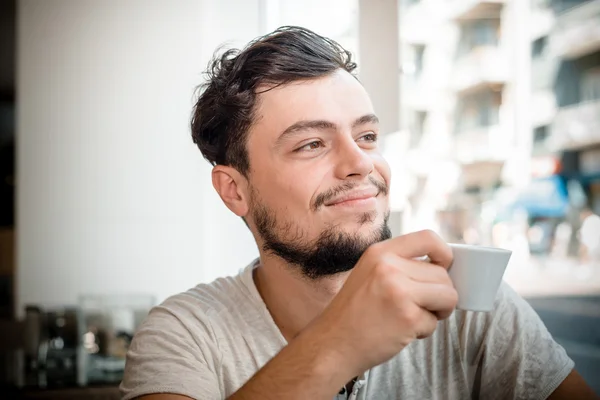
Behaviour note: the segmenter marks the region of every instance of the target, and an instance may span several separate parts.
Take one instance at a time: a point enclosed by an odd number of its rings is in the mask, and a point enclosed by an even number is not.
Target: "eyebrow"
[[[301,132],[308,130],[335,130],[339,127],[335,123],[324,120],[306,120],[302,121],[299,121],[291,125],[282,132],[278,138],[276,143],[279,144],[287,138]],[[352,129],[367,124],[378,124],[380,119],[374,114],[366,114],[355,120],[352,124]]]

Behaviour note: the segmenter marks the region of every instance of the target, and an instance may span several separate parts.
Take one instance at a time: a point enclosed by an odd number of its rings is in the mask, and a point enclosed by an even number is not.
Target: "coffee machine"
[[[24,382],[26,386],[44,387],[79,386],[98,384],[117,384],[121,381],[125,365],[125,357],[135,331],[155,304],[155,297],[147,295],[81,295],[76,306],[54,307],[27,306],[25,320]]]
[[[83,345],[84,322],[81,310],[76,307],[60,307],[43,309],[38,306],[27,306],[25,316],[24,361],[24,384],[28,386],[45,387],[77,386],[85,385],[85,357]]]

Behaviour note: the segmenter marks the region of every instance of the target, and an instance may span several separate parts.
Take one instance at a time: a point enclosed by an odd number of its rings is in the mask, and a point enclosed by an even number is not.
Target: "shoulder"
[[[147,327],[154,326],[168,330],[184,328],[195,334],[200,330],[209,335],[213,332],[213,325],[219,325],[219,320],[226,317],[228,313],[235,312],[240,304],[248,304],[252,296],[244,284],[242,274],[235,276],[220,278],[210,283],[198,285],[184,292],[171,296],[151,310],[143,325]]]
[[[248,307],[252,307],[249,299],[242,301],[249,293],[245,288],[242,275],[222,278],[208,284],[201,284],[187,291],[170,297],[152,309],[144,321],[137,330],[128,351],[123,380],[120,387],[125,399],[135,398],[143,394],[168,392],[187,396],[193,398],[220,398],[225,389],[221,374],[223,354],[220,348],[223,344],[222,338],[227,329],[238,332],[241,322],[239,316],[244,310],[236,310],[237,304],[244,304]]]

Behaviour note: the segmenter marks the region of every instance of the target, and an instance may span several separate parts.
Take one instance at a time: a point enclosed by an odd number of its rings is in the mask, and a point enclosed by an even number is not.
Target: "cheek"
[[[391,169],[389,164],[384,157],[380,154],[373,155],[373,161],[375,169],[380,174],[388,186],[390,184],[391,174]]]
[[[311,199],[311,189],[315,183],[311,174],[306,171],[291,171],[280,168],[273,168],[274,173],[262,182],[262,189],[263,197],[268,196],[265,201],[280,210],[285,210],[288,212],[294,212],[294,210],[304,210]]]
[[[287,200],[287,204],[288,208],[296,208],[302,210],[303,213],[310,203],[314,192],[313,187],[315,183],[306,172],[305,172],[293,177],[288,178],[282,186],[282,194]]]

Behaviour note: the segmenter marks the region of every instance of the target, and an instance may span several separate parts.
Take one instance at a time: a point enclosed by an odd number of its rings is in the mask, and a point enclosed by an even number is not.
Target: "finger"
[[[436,315],[432,313],[425,309],[420,308],[417,312],[418,316],[417,321],[418,321],[414,327],[417,339],[422,339],[431,336],[437,327],[438,319]]]
[[[380,243],[384,250],[389,251],[403,258],[412,259],[419,257],[427,256],[431,261],[431,263],[447,268],[451,265],[453,258],[452,250],[448,244],[438,235],[432,231],[425,230],[396,237]]]
[[[456,290],[454,288],[444,284],[426,283],[417,282],[413,281],[410,293],[415,304],[435,314],[438,319],[444,319],[451,315],[457,305],[458,297]]]
[[[405,259],[394,254],[389,256],[402,272],[404,274],[412,280],[424,283],[435,283],[444,284],[453,287],[453,283],[446,269],[438,265],[432,264],[428,262],[413,260],[415,259]]]

